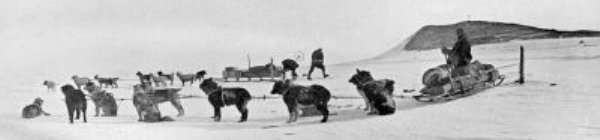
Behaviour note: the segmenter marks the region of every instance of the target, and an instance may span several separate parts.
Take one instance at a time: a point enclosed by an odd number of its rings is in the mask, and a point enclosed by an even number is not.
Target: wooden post
[[[271,56],[270,62],[271,66],[270,67],[270,76],[272,81],[274,81],[275,69],[275,67],[274,62],[272,57]]]
[[[250,69],[251,65],[251,60],[249,54],[247,54],[248,64],[248,69]]]
[[[524,84],[525,79],[524,78],[524,48],[521,44],[520,49],[520,58],[519,73],[520,76],[517,82],[520,84]]]

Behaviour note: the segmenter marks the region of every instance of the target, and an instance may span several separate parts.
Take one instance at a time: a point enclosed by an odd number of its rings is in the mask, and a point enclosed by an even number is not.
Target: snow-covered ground
[[[513,66],[500,69],[502,74],[506,74],[509,82],[517,77],[517,68],[519,45],[525,46],[526,56],[526,85],[507,85],[487,90],[470,97],[449,102],[435,104],[421,103],[408,99],[397,99],[398,110],[394,115],[382,116],[368,116],[362,110],[363,100],[333,99],[330,103],[333,114],[328,123],[319,123],[320,116],[298,118],[298,123],[286,124],[287,114],[285,105],[281,99],[269,100],[253,99],[249,105],[249,121],[245,123],[236,123],[240,115],[234,107],[228,107],[223,110],[223,121],[214,123],[210,118],[213,109],[205,98],[183,99],[186,115],[182,117],[175,117],[176,121],[163,123],[138,123],[131,101],[119,101],[119,117],[93,117],[93,106],[91,102],[88,111],[88,124],[77,120],[75,124],[68,124],[65,106],[60,92],[48,93],[41,83],[45,78],[63,83],[71,83],[69,71],[54,73],[44,69],[23,69],[17,72],[3,74],[0,89],[5,96],[0,101],[0,139],[58,139],[62,140],[77,139],[326,139],[559,139],[600,139],[600,96],[597,92],[600,88],[600,38],[568,39],[517,41],[473,47],[473,54],[475,59],[498,66]],[[396,94],[402,94],[403,89],[421,89],[421,76],[422,72],[443,62],[443,57],[438,50],[413,52],[402,52],[397,57],[360,64],[348,64],[331,66],[327,69],[333,77],[326,79],[317,79],[313,81],[299,80],[301,84],[321,84],[329,88],[335,96],[359,96],[352,85],[346,81],[357,68],[370,70],[376,78],[390,78],[396,81]],[[132,94],[132,86],[135,82],[134,70],[107,68],[116,72],[100,74],[119,76],[126,80],[120,81],[122,88],[109,90],[119,98],[130,98]],[[44,109],[53,115],[23,120],[20,116],[22,107],[32,102],[35,97],[45,98]],[[269,95],[272,82],[229,82],[222,85],[245,87],[255,96]],[[197,83],[192,86],[186,86],[180,93],[186,95],[205,95],[199,89]],[[175,116],[176,110],[168,103],[164,103],[159,106],[164,115]],[[579,40],[585,40],[590,47],[578,47]],[[321,71],[317,71],[315,77],[319,77]],[[301,73],[305,72],[307,68],[302,68]],[[221,77],[213,74],[208,77]],[[557,86],[550,86],[553,82]]]

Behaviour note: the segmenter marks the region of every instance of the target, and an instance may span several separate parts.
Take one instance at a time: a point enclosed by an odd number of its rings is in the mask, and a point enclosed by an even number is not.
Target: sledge
[[[505,75],[500,75],[498,69],[490,64],[485,64],[475,61],[474,62],[462,67],[455,68],[448,64],[444,64],[430,69],[425,72],[423,76],[423,84],[426,86],[420,90],[420,95],[412,96],[416,101],[425,102],[439,102],[448,101],[470,96],[480,92],[486,89],[492,88],[501,85],[505,78]]]
[[[253,78],[259,78],[260,81],[263,81],[264,78],[270,78],[272,82],[273,81],[277,78],[278,79],[283,79],[283,67],[281,66],[276,66],[273,62],[273,61],[272,57],[270,63],[263,65],[254,66],[250,66],[250,59],[248,65],[248,69],[242,70],[236,67],[227,67],[222,71],[222,75],[225,82],[229,82],[229,78],[233,78],[237,80],[235,81],[240,81],[241,78],[247,78],[249,82]]]

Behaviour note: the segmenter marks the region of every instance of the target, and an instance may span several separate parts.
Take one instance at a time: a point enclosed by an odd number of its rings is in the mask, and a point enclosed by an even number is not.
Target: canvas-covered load
[[[425,72],[422,79],[423,85],[432,87],[437,86],[441,86],[449,83],[450,81],[450,73],[451,69],[450,65],[448,65],[444,64],[430,69]]]
[[[422,81],[425,87],[421,91],[421,93],[432,96],[453,93],[461,91],[467,91],[479,87],[483,87],[488,86],[501,78],[498,71],[494,66],[490,64],[483,64],[477,61],[463,67],[453,68],[449,65],[446,64],[435,67],[428,70],[424,73]]]

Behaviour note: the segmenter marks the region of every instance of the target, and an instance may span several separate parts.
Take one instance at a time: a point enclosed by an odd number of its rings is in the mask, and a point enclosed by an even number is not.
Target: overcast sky
[[[600,0],[393,0],[2,0],[0,4],[0,46],[5,49],[1,53],[0,59],[7,59],[9,64],[18,66],[29,63],[36,64],[51,61],[57,63],[71,62],[82,63],[93,60],[106,65],[117,62],[131,63],[157,61],[168,63],[186,63],[190,61],[217,61],[226,65],[234,65],[245,64],[246,53],[258,62],[265,61],[269,57],[281,58],[290,57],[298,51],[308,53],[315,48],[322,47],[326,54],[326,60],[331,63],[356,60],[372,57],[390,49],[424,25],[433,24],[450,24],[469,19],[512,22],[541,27],[571,30],[582,29],[600,30]],[[67,58],[59,59],[54,57],[76,54],[78,60]],[[188,63],[192,64],[214,64],[212,63]]]

